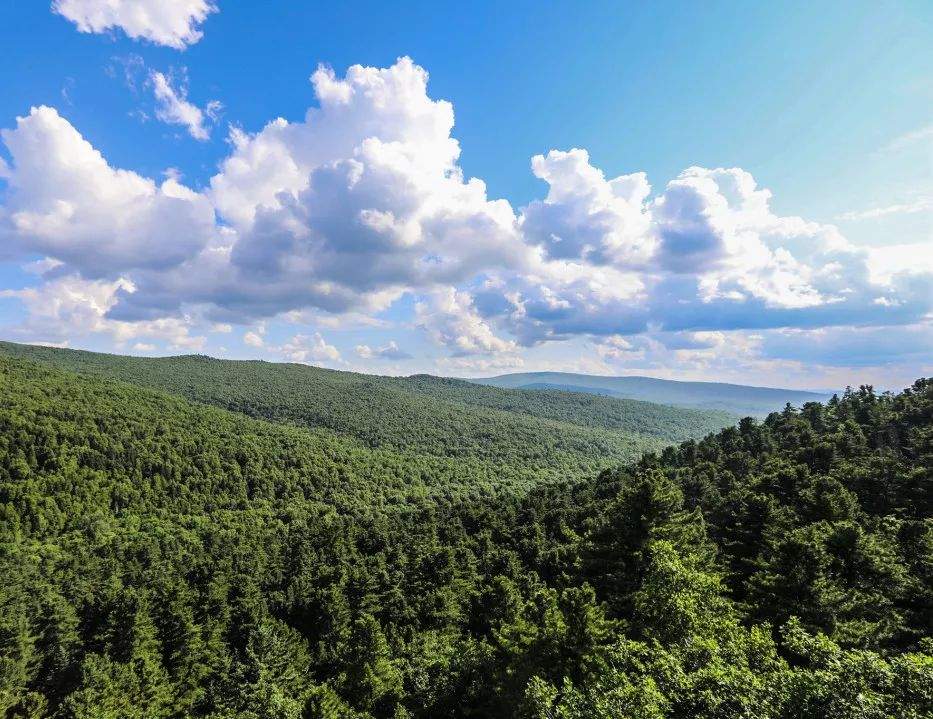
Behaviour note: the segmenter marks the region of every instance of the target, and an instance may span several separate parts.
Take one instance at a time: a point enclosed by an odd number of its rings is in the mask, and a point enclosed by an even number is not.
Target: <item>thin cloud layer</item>
[[[134,40],[143,40],[180,50],[198,42],[203,34],[199,27],[210,14],[217,11],[216,5],[209,0],[53,0],[52,10],[75,24],[81,33],[104,33],[118,29]]]
[[[489,198],[483,181],[463,174],[451,103],[429,96],[427,72],[405,57],[389,68],[351,67],[343,77],[322,66],[310,78],[318,101],[301,121],[273,120],[256,133],[233,130],[230,153],[202,193],[171,179],[159,184],[130,171],[115,169],[54,108],[37,108],[1,134],[13,161],[3,171],[10,189],[0,219],[7,259],[48,258],[47,287],[65,277],[110,283],[111,297],[102,306],[105,320],[130,325],[192,317],[204,322],[252,325],[272,319],[317,316],[372,318],[407,301],[412,325],[448,353],[450,368],[519,367],[526,347],[577,339],[589,340],[600,362],[643,361],[664,353],[684,359],[767,351],[755,334],[789,328],[804,331],[843,326],[920,326],[933,309],[932,270],[909,259],[925,248],[901,248],[898,260],[878,261],[877,250],[852,245],[835,226],[774,213],[770,193],[742,168],[689,168],[655,191],[644,172],[608,177],[582,149],[556,150],[532,158],[531,171],[549,185],[546,196],[516,210],[506,200]],[[339,350],[311,332],[274,349],[282,356],[339,363]],[[174,118],[197,136],[205,118],[181,106],[185,98],[165,80],[166,107],[177,105]],[[384,346],[357,345],[356,354],[365,359],[407,359],[392,342]]]

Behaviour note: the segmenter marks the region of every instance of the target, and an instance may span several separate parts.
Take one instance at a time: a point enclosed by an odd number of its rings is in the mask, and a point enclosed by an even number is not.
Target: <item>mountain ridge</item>
[[[508,374],[468,380],[475,383],[506,388],[536,390],[558,390],[639,400],[687,408],[717,409],[741,415],[745,414],[760,417],[781,409],[788,403],[799,406],[807,402],[827,401],[833,394],[812,391],[704,381],[669,380],[638,375],[622,376],[606,376],[564,372],[530,372]]]

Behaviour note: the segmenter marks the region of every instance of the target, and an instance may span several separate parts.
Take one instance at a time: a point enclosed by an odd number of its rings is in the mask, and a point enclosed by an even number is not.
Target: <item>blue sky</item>
[[[57,3],[6,3],[0,10],[5,61],[0,68],[0,154],[6,164],[0,189],[0,332],[5,338],[147,354],[199,351],[217,355],[292,360],[384,373],[434,372],[467,376],[539,368],[826,387],[866,381],[893,388],[929,371],[933,210],[933,10],[929,3],[534,3],[243,3],[182,0],[169,9],[154,0],[62,0]],[[262,129],[281,116],[287,129]],[[332,74],[308,80],[322,63]],[[319,93],[335,87],[330,108]]]

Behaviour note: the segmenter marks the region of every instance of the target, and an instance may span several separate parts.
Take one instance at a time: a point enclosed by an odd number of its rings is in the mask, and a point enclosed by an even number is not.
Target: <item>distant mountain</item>
[[[710,382],[686,382],[638,376],[603,376],[557,372],[535,372],[531,373],[517,373],[471,380],[476,383],[504,388],[531,390],[557,390],[652,402],[690,408],[715,409],[741,415],[764,416],[773,411],[780,410],[788,403],[798,407],[805,403],[826,401],[831,395],[817,392]]]

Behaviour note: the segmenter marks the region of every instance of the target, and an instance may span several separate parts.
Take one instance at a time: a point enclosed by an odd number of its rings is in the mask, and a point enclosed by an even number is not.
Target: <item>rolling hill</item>
[[[0,342],[0,355],[32,360],[69,371],[119,380],[257,418],[330,431],[353,438],[372,448],[389,448],[437,457],[457,457],[568,474],[602,468],[637,458],[644,451],[657,450],[670,443],[700,437],[735,422],[738,418],[720,411],[675,408],[640,401],[556,391],[510,390],[426,375],[386,377],[331,370],[297,364],[223,360],[197,355],[157,358],[133,357],[17,344]]]
[[[620,376],[616,377],[556,372],[511,373],[494,377],[469,380],[476,383],[504,388],[534,390],[558,390],[645,401],[689,408],[715,409],[735,414],[762,417],[773,411],[780,410],[788,403],[798,407],[807,402],[820,402],[828,400],[831,395],[807,391],[710,382],[687,382],[636,376]]]

